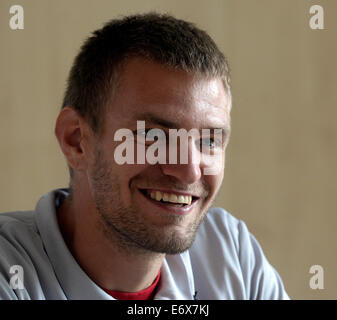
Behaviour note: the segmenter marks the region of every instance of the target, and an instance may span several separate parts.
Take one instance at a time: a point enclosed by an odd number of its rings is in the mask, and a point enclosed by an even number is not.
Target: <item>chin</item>
[[[159,253],[168,254],[172,255],[181,253],[189,249],[192,245],[194,241],[196,233],[198,228],[194,226],[191,230],[186,230],[186,228],[174,228],[170,230],[163,230],[153,233],[153,237],[144,243],[141,244],[142,248],[149,251]]]

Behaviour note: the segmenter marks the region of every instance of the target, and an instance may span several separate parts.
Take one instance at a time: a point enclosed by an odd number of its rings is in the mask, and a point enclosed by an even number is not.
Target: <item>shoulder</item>
[[[200,287],[207,288],[207,296],[211,295],[215,299],[287,299],[288,297],[284,290],[282,282],[277,272],[268,262],[259,243],[249,231],[246,225],[243,221],[236,218],[222,208],[212,208],[208,212],[197,233],[194,244],[191,248],[190,253],[193,268],[196,272],[195,278]]]
[[[14,290],[10,285],[11,278],[16,275],[17,270],[24,270],[25,280],[38,284],[38,280],[36,274],[36,267],[35,263],[36,257],[44,254],[43,245],[36,226],[33,211],[23,211],[19,212],[0,213],[0,292],[0,299],[14,299],[18,297],[24,298],[28,298],[28,293],[24,290]]]
[[[17,212],[0,213],[0,251],[1,249],[0,264],[5,261],[12,260],[10,257],[23,256],[34,247],[39,246],[43,246],[39,234],[38,229],[35,222],[34,215],[34,211],[21,211]]]
[[[12,246],[19,245],[20,241],[22,245],[27,244],[31,241],[39,238],[38,234],[38,230],[35,222],[34,215],[34,211],[20,211],[18,212],[14,212],[0,213],[0,239],[4,240],[5,238],[8,242],[12,242]],[[0,243],[1,247],[3,250],[4,242]]]
[[[30,228],[36,229],[34,221],[34,211],[17,211],[15,212],[10,212],[0,213],[0,232],[3,232],[7,226],[12,225],[19,225],[24,226]]]

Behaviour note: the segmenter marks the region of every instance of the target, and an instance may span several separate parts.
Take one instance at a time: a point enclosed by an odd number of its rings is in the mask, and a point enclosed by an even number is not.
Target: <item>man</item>
[[[5,299],[260,299],[288,299],[280,278],[266,259],[260,247],[245,225],[221,208],[211,208],[223,180],[224,156],[230,133],[231,96],[228,66],[225,58],[208,35],[191,24],[166,15],[151,13],[113,20],[92,35],[83,46],[72,67],[62,109],[56,122],[55,133],[70,170],[70,188],[51,191],[40,199],[34,212],[21,212],[0,214],[0,298]],[[172,143],[171,134],[174,130],[184,129],[191,134]],[[179,156],[184,153],[188,156],[184,163]],[[171,162],[174,151],[179,159]],[[158,130],[151,138],[149,133]],[[179,152],[174,148],[183,145]]]

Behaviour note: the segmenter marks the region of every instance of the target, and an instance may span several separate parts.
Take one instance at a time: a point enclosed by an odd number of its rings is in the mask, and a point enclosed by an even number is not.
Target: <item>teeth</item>
[[[179,195],[171,193],[170,194],[166,193],[163,193],[159,191],[152,191],[154,192],[150,192],[149,194],[151,198],[157,201],[161,201],[162,200],[166,202],[182,204],[186,204],[190,205],[192,201],[192,196],[187,196],[189,195],[183,196],[185,195]]]
[[[169,197],[169,202],[176,203],[178,203],[178,199],[177,195],[173,194],[170,194]]]
[[[177,199],[177,202],[180,203],[185,203],[185,196],[179,195]]]
[[[161,192],[157,191],[155,193],[155,199],[158,201],[160,201],[162,197]]]

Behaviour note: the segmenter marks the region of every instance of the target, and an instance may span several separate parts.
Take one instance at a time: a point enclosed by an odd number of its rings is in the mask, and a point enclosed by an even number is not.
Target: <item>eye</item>
[[[162,129],[154,128],[153,129],[149,129],[147,132],[146,137],[147,140],[155,141],[160,140],[164,140],[166,139],[166,135],[164,131]]]
[[[210,151],[215,152],[218,150],[223,149],[223,143],[222,138],[215,135],[216,136],[207,137],[203,138],[198,141],[198,147],[201,149],[198,149],[202,152],[209,153]]]
[[[207,147],[213,149],[215,146],[215,140],[212,138],[208,137],[208,138],[201,139],[201,145],[202,149],[203,147]]]
[[[164,143],[166,143],[166,133],[162,129],[156,128],[146,128],[148,129],[137,130],[136,134],[138,139],[137,140],[138,143],[143,143],[147,146],[148,146],[159,140],[160,141]]]

